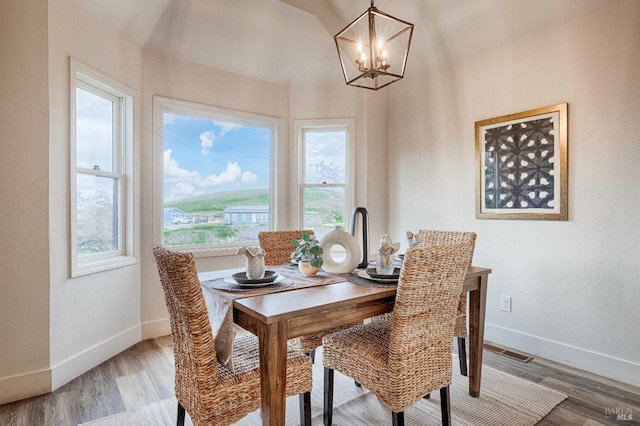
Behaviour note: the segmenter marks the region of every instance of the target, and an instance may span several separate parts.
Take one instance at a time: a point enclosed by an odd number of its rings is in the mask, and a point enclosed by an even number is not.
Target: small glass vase
[[[378,252],[376,256],[376,273],[380,275],[392,275],[394,271],[393,258],[390,254],[386,254]]]
[[[260,279],[264,278],[265,273],[265,269],[264,256],[247,257],[246,264],[246,275],[248,279]]]

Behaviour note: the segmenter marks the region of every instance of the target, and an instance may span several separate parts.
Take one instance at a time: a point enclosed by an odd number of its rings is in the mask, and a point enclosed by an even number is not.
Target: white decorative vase
[[[322,237],[319,242],[323,250],[322,259],[323,257],[323,264],[322,269],[331,273],[350,273],[360,264],[361,252],[360,247],[356,238],[342,229],[338,225],[334,229]],[[343,247],[345,251],[345,258],[341,261],[335,261],[331,255],[331,248],[335,245]]]

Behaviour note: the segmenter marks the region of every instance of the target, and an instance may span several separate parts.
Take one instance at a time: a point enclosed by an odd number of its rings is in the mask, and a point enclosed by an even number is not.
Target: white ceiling
[[[232,72],[282,84],[323,84],[343,81],[333,38],[334,34],[366,10],[371,3],[367,0],[73,0],[90,13],[140,46],[155,52]],[[375,5],[382,11],[415,24],[414,33],[406,72],[410,73],[447,65],[460,59],[502,46],[555,26],[562,25],[616,4],[625,0],[378,0]]]

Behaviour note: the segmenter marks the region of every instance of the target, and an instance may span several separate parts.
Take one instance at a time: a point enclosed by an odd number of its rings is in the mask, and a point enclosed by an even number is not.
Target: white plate
[[[390,279],[376,278],[371,277],[365,270],[361,270],[358,272],[358,276],[365,279],[378,282],[385,283],[395,283],[399,282],[397,278]]]
[[[269,286],[279,282],[283,280],[285,276],[279,275],[273,281],[264,283],[238,283],[233,277],[227,277],[223,279],[226,283],[245,288],[257,288]]]

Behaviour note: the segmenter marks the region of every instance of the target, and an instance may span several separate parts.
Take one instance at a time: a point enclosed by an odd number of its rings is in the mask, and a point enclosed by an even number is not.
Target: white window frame
[[[154,240],[155,244],[161,244],[163,240],[163,189],[164,113],[173,113],[194,116],[205,119],[217,120],[237,124],[268,128],[271,133],[269,186],[270,190],[269,200],[270,228],[274,229],[278,216],[277,202],[279,192],[277,186],[277,156],[279,143],[278,139],[279,131],[282,125],[282,119],[276,117],[219,107],[196,102],[192,102],[154,95],[153,100],[153,198],[154,213],[153,218]],[[191,252],[197,257],[209,257],[235,255],[238,248],[251,242],[232,242],[223,244],[211,245],[194,245],[172,246],[174,250]],[[254,244],[258,245],[257,239]]]
[[[133,196],[134,192],[134,156],[133,103],[137,91],[70,57],[70,94],[69,98],[70,110],[70,241],[70,277],[77,277],[131,265],[138,261],[134,254],[134,234],[133,230],[134,206]],[[77,250],[77,177],[79,173],[103,177],[115,178],[119,180],[118,202],[119,206],[118,219],[118,250],[78,257]],[[102,171],[77,167],[76,98],[76,91],[78,87],[101,96],[117,100],[117,113],[114,121],[113,156],[113,171]]]
[[[293,120],[292,159],[294,166],[294,186],[292,204],[294,208],[293,217],[295,221],[294,228],[301,229],[304,225],[304,191],[306,187],[344,186],[333,184],[309,184],[305,183],[305,133],[309,131],[346,131],[346,154],[345,175],[346,181],[344,185],[345,189],[345,204],[344,208],[345,228],[349,226],[348,221],[355,204],[355,168],[356,122],[354,118],[338,118],[334,119],[303,119]]]

